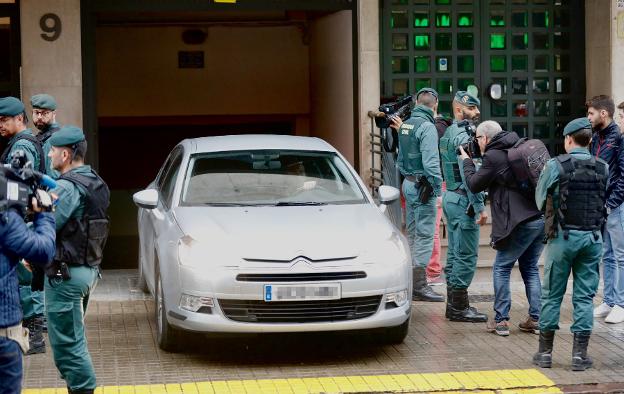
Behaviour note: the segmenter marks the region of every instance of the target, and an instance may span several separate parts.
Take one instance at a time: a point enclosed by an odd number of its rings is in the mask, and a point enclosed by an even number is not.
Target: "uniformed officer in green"
[[[57,181],[58,186],[53,191],[59,198],[55,213],[57,233],[56,252],[53,262],[46,272],[48,279],[45,284],[46,312],[48,319],[48,332],[55,363],[62,377],[66,382],[70,393],[92,393],[96,386],[96,379],[91,357],[88,351],[85,333],[84,318],[90,295],[99,280],[99,267],[102,257],[102,251],[108,232],[108,222],[106,215],[110,197],[108,188],[98,175],[84,161],[87,147],[83,130],[73,126],[64,126],[49,139],[51,147],[49,154],[52,167],[61,174]]]
[[[587,355],[587,348],[593,326],[593,300],[599,284],[599,265],[602,255],[602,244],[601,229],[605,215],[605,199],[608,176],[608,165],[600,159],[592,156],[588,149],[592,136],[591,125],[587,118],[578,118],[567,124],[563,130],[565,154],[548,161],[540,177],[536,190],[537,207],[546,211],[546,233],[547,241],[541,304],[539,348],[533,359],[534,364],[546,368],[551,367],[553,343],[555,330],[559,329],[560,308],[571,271],[573,278],[573,323],[570,329],[574,336],[572,360],[572,371],[582,371],[592,366],[592,361]]]
[[[479,312],[469,305],[467,290],[471,283],[476,269],[479,240],[479,225],[485,224],[487,217],[484,208],[484,193],[472,194],[465,182],[463,171],[463,163],[457,152],[458,147],[468,141],[470,136],[466,129],[468,122],[473,122],[478,120],[480,113],[479,108],[480,100],[466,91],[457,91],[452,104],[453,108],[454,122],[446,130],[439,143],[443,176],[446,183],[446,191],[443,196],[442,203],[444,214],[447,220],[448,240],[448,247],[445,271],[447,283],[447,302],[446,317],[452,321],[481,322],[487,321],[487,315]]]
[[[39,132],[36,136],[40,143],[41,143],[44,155],[46,174],[54,178],[57,178],[59,174],[50,168],[50,160],[48,156],[50,149],[49,139],[53,133],[59,130],[60,126],[56,121],[56,117],[57,103],[53,96],[46,94],[38,94],[31,97],[30,101],[32,108],[32,112],[33,122],[39,131]]]
[[[9,164],[14,153],[21,150],[24,154],[26,161],[32,163],[34,169],[41,170],[41,160],[43,153],[41,147],[33,133],[27,127],[28,120],[23,103],[15,97],[0,98],[0,136],[10,139],[0,158],[0,164]],[[29,268],[20,262],[17,267],[21,305],[24,314],[23,325],[29,329],[29,336],[30,348],[27,355],[45,352],[45,342],[43,334],[44,328],[44,295],[42,291],[33,291],[31,287],[33,276]]]
[[[413,266],[413,299],[434,302],[444,302],[444,297],[434,291],[427,283],[425,271],[433,250],[436,214],[436,197],[441,194],[441,186],[442,180],[439,161],[438,138],[434,122],[438,105],[438,95],[436,91],[430,88],[423,88],[416,95],[416,104],[409,119],[403,122],[397,117],[393,118],[393,128],[398,129],[399,151],[397,161],[397,165],[404,178],[402,190],[406,203],[406,224]]]

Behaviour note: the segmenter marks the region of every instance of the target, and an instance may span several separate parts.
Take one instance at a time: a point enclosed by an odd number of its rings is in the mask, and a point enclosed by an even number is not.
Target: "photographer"
[[[470,123],[478,120],[480,113],[479,109],[480,101],[470,93],[458,90],[453,101],[454,123],[448,127],[440,140],[440,152],[442,164],[442,170],[447,190],[444,194],[442,204],[444,214],[447,220],[448,238],[448,249],[445,270],[447,285],[447,302],[446,317],[452,321],[469,322],[487,322],[487,315],[479,312],[469,305],[468,290],[476,270],[479,241],[479,225],[486,224],[487,216],[484,207],[484,193],[472,194],[464,182],[463,168],[457,152],[458,147],[470,141],[473,130]]]
[[[51,265],[46,270],[48,279],[45,283],[46,308],[49,338],[53,353],[55,364],[66,383],[70,393],[92,393],[96,387],[96,378],[91,357],[88,351],[84,323],[84,315],[86,311],[90,294],[94,289],[100,276],[99,265],[102,260],[102,252],[107,238],[109,225],[106,213],[109,203],[109,189],[100,177],[89,166],[84,164],[87,147],[83,130],[74,126],[65,126],[51,136],[49,140],[51,147],[49,154],[52,168],[61,174],[57,182],[59,186],[53,190],[60,198],[55,212],[57,236],[56,254]]]
[[[413,267],[413,299],[432,302],[444,302],[444,297],[434,291],[427,283],[425,269],[432,255],[436,215],[436,197],[441,194],[441,176],[439,162],[439,153],[437,145],[437,133],[434,122],[438,104],[438,95],[436,91],[430,88],[423,88],[416,95],[416,104],[409,119],[403,123],[399,117],[392,117],[392,127],[398,130],[399,150],[397,165],[401,173],[405,177],[402,186],[402,190],[406,203],[406,222]]]
[[[27,259],[31,263],[43,266],[51,260],[54,254],[55,246],[54,216],[50,213],[42,212],[35,200],[33,204],[34,218],[33,227],[28,229],[21,215],[13,208],[9,208],[1,214],[0,219],[0,393],[17,393],[21,392],[22,368],[22,356],[20,350],[25,353],[28,349],[28,338],[26,332],[21,323],[22,317],[22,311],[20,303],[16,268],[21,258]]]
[[[474,163],[464,149],[460,149],[466,183],[474,194],[488,189],[491,201],[492,223],[491,243],[497,252],[493,267],[493,278],[495,297],[494,306],[495,320],[488,324],[488,330],[502,336],[509,335],[509,313],[511,305],[511,297],[509,285],[511,271],[516,261],[518,261],[529,303],[529,317],[519,324],[520,329],[527,332],[538,333],[538,325],[541,294],[538,261],[543,248],[544,230],[544,220],[541,212],[536,205],[533,193],[525,193],[518,187],[508,159],[508,150],[516,145],[520,138],[515,132],[502,131],[501,125],[493,121],[485,121],[478,126],[476,136],[482,156],[482,165],[477,172]]]

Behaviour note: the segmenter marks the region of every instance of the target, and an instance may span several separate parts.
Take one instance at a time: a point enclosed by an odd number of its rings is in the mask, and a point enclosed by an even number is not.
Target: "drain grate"
[[[494,295],[492,294],[486,294],[482,295],[469,295],[469,301],[472,303],[485,303],[490,302],[490,303],[494,302]]]

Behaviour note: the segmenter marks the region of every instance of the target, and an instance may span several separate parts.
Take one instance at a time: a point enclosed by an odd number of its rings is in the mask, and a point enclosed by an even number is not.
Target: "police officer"
[[[457,152],[458,147],[468,141],[470,137],[466,129],[467,121],[473,122],[478,120],[480,113],[479,109],[480,101],[470,93],[463,91],[457,91],[453,101],[454,123],[448,127],[440,140],[440,150],[442,165],[442,170],[447,190],[444,194],[442,204],[444,213],[447,220],[448,236],[448,243],[447,260],[445,269],[448,297],[447,302],[446,317],[453,321],[476,322],[487,322],[487,315],[479,312],[469,305],[467,290],[471,283],[476,269],[479,240],[479,225],[485,224],[487,217],[484,208],[484,193],[472,194],[466,184],[463,171],[463,163]]]
[[[546,234],[547,240],[540,320],[539,351],[534,355],[533,363],[544,368],[551,368],[554,333],[559,327],[560,308],[570,273],[573,275],[573,323],[570,329],[574,336],[572,360],[572,371],[582,371],[592,366],[592,361],[587,355],[587,348],[593,326],[593,300],[599,284],[599,265],[602,255],[602,245],[601,228],[604,222],[606,189],[608,177],[608,165],[602,160],[591,155],[588,149],[592,136],[591,125],[586,117],[569,122],[564,129],[564,147],[567,153],[548,161],[540,177],[536,190],[536,202],[539,209],[546,208]]]
[[[399,169],[404,178],[402,189],[406,202],[406,222],[413,266],[413,299],[434,302],[444,302],[444,297],[436,292],[427,284],[426,273],[426,267],[431,257],[433,248],[436,214],[436,197],[440,195],[442,179],[440,170],[437,132],[434,123],[438,105],[438,95],[436,91],[430,88],[423,88],[416,95],[416,104],[409,119],[403,123],[397,116],[393,117],[393,128],[398,129],[399,149],[397,164]]]
[[[39,131],[39,132],[36,136],[42,146],[44,157],[46,174],[54,178],[58,177],[58,172],[51,170],[49,157],[47,156],[50,150],[50,144],[48,141],[54,132],[58,131],[60,127],[56,120],[56,115],[57,103],[53,96],[46,94],[38,94],[31,97],[30,101],[32,108],[32,112],[33,122]]]
[[[31,130],[26,127],[28,120],[23,103],[19,99],[12,97],[0,98],[0,117],[4,120],[0,126],[0,134],[9,140],[8,144],[0,157],[0,164],[8,164],[11,160],[13,154],[19,150],[23,151],[27,160],[33,164],[33,168],[42,172],[44,168],[42,159],[43,153],[41,146]],[[17,268],[21,303],[24,315],[23,325],[29,328],[29,335],[30,349],[27,354],[45,353],[45,342],[43,334],[44,326],[44,295],[42,291],[34,290],[32,285],[33,275],[21,262]]]
[[[91,358],[87,348],[84,323],[84,317],[90,294],[96,286],[99,276],[99,265],[102,259],[102,250],[108,234],[108,222],[106,213],[109,203],[109,190],[104,182],[84,161],[87,146],[83,130],[74,126],[65,126],[51,136],[49,140],[51,147],[49,154],[51,166],[61,174],[57,181],[58,187],[52,191],[59,196],[59,202],[55,211],[57,235],[57,245],[55,257],[50,268],[46,270],[49,279],[45,282],[46,310],[48,321],[48,332],[55,363],[62,377],[66,382],[70,393],[92,393],[96,387],[96,378]]]

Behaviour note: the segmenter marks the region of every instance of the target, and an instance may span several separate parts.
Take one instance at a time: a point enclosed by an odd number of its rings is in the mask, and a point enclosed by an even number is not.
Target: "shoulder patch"
[[[413,124],[409,124],[405,123],[402,126],[402,127],[410,130],[414,129],[414,125]]]

